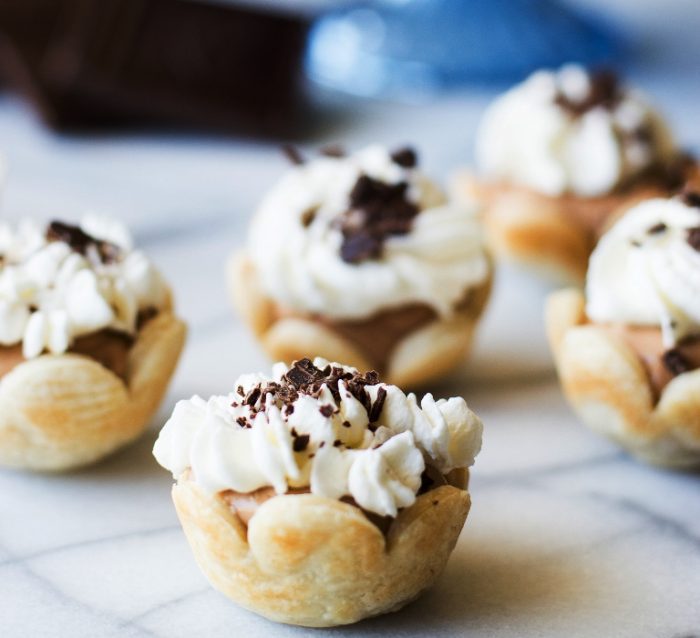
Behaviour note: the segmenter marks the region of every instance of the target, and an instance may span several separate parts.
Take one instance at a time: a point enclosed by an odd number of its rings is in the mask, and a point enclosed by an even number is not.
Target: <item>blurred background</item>
[[[670,121],[684,147],[700,148],[697,114],[700,97],[700,7],[698,0],[380,0],[371,2],[295,0],[0,0],[0,154],[4,160],[3,216],[75,218],[89,210],[122,217],[133,229],[137,239],[174,282],[180,307],[196,336],[208,337],[232,325],[223,285],[222,266],[227,254],[244,240],[245,226],[261,195],[287,166],[278,146],[288,140],[309,150],[327,143],[340,143],[351,149],[370,142],[417,147],[425,171],[444,182],[452,169],[470,162],[474,131],[483,108],[499,92],[537,68],[575,61],[595,67],[612,67],[647,93]],[[519,285],[495,296],[480,346],[493,360],[524,361],[529,368],[551,370],[543,335],[526,341],[498,324],[506,308],[522,290],[523,321],[540,322],[540,307]],[[184,253],[197,268],[182,268]]]

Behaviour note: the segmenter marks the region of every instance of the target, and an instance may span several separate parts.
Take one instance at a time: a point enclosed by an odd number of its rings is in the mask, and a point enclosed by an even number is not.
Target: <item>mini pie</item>
[[[538,72],[499,98],[487,109],[477,133],[476,151],[477,175],[468,170],[458,172],[452,181],[455,198],[479,201],[484,209],[484,221],[491,246],[498,257],[532,266],[552,279],[580,284],[584,278],[589,255],[600,235],[613,220],[632,205],[646,198],[670,195],[696,170],[693,161],[677,151],[664,122],[639,93],[624,88],[611,73],[590,74],[578,66],[569,65],[556,72]]]
[[[138,437],[160,403],[177,361],[185,339],[185,325],[173,315],[170,291],[157,271],[142,253],[132,249],[129,234],[121,225],[100,217],[85,217],[79,227],[55,221],[44,227],[27,221],[15,228],[0,225],[0,465],[37,470],[63,470],[91,463]]]
[[[242,375],[230,395],[179,401],[154,446],[154,457],[178,480],[172,491],[176,509],[197,562],[213,586],[242,606],[277,622],[318,627],[346,624],[403,607],[436,581],[454,548],[469,511],[468,470],[481,446],[482,423],[460,397],[435,401],[429,393],[418,403],[416,396],[381,382],[376,372],[365,373],[317,358],[274,366],[272,379],[261,374]]]
[[[565,393],[582,420],[593,429],[617,441],[637,457],[654,464],[679,467],[700,466],[700,195],[688,192],[671,199],[651,199],[630,209],[602,238],[592,255],[587,278],[586,295],[574,289],[556,292],[548,301],[546,319],[550,340]]]
[[[363,369],[377,369],[388,382],[412,386],[440,377],[464,360],[470,348],[475,328],[489,296],[492,278],[491,262],[485,250],[480,223],[473,208],[448,203],[436,185],[416,170],[416,153],[408,148],[391,154],[382,146],[371,146],[349,156],[336,152],[293,167],[264,199],[253,220],[246,249],[231,258],[227,271],[234,303],[271,358],[288,362],[315,354]]]

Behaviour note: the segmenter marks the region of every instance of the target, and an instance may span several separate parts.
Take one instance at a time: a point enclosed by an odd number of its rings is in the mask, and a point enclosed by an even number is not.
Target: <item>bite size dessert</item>
[[[556,71],[539,71],[498,98],[486,111],[477,132],[475,155],[477,172],[461,171],[454,176],[453,187],[456,198],[480,201],[484,208],[485,222],[490,242],[497,256],[533,267],[553,279],[580,283],[585,275],[589,255],[600,235],[613,220],[633,204],[646,198],[673,194],[696,170],[694,162],[677,150],[666,124],[641,94],[622,85],[615,75],[609,72],[591,73],[576,65],[567,65]]]
[[[272,378],[258,373],[240,376],[231,395],[179,401],[154,446],[154,457],[178,479],[173,489],[173,500],[198,564],[214,587],[242,606],[278,622],[317,627],[346,624],[402,607],[435,582],[452,552],[469,511],[468,471],[481,447],[482,423],[461,398],[435,400],[429,393],[421,400],[381,381],[376,372],[359,373],[356,369],[318,359],[274,365]]]
[[[176,365],[185,339],[185,325],[173,315],[171,294],[168,285],[143,253],[134,249],[128,231],[118,222],[87,215],[78,226],[56,221],[43,225],[24,220],[15,228],[5,224],[0,225],[0,465],[37,470],[63,470],[91,463],[138,437],[157,408]]]
[[[630,209],[601,239],[591,258],[585,294],[577,290],[564,290],[553,294],[547,306],[547,326],[558,369],[565,393],[582,420],[592,428],[614,439],[638,457],[656,464],[681,467],[700,464],[700,192],[687,191],[680,196],[647,200]]]
[[[476,326],[491,291],[492,269],[475,209],[447,202],[441,190],[416,168],[417,160],[414,150],[405,149],[392,153],[380,146],[370,146],[349,156],[336,149],[306,163],[300,160],[264,198],[252,221],[246,249],[232,258],[228,268],[230,286],[236,306],[273,360],[289,361],[316,355],[350,364],[359,369],[376,369],[391,383],[412,386],[441,376],[464,360],[470,348]]]

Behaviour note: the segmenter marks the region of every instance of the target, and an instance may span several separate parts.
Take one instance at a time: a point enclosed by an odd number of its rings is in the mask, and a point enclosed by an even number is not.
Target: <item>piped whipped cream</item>
[[[132,248],[132,241],[127,229],[115,220],[88,214],[77,227],[55,221],[47,226],[24,220],[16,228],[0,223],[0,345],[9,346],[21,343],[24,357],[28,359],[47,351],[56,355],[66,352],[75,338],[109,328],[128,334],[136,333],[139,312],[163,308],[168,302],[168,288],[157,271],[144,254]]]
[[[386,309],[417,303],[428,305],[444,318],[451,315],[468,290],[486,280],[490,271],[480,224],[474,210],[447,202],[439,188],[402,156],[376,145],[347,156],[318,158],[291,169],[262,201],[251,226],[247,251],[255,265],[263,291],[283,307],[302,313],[318,313],[333,319],[362,319]]]
[[[161,431],[153,451],[156,460],[177,478],[190,468],[193,479],[209,494],[229,490],[245,494],[269,485],[280,495],[292,488],[308,488],[312,494],[338,499],[348,495],[363,509],[384,516],[396,516],[399,509],[412,505],[421,486],[421,477],[427,464],[445,474],[456,468],[470,467],[481,446],[482,423],[461,398],[435,400],[429,393],[419,403],[415,394],[404,394],[398,387],[381,383],[374,372],[360,375],[355,369],[320,359],[298,361],[290,368],[281,363],[274,366],[272,378],[259,374],[241,375],[233,393],[204,400],[197,396],[177,403],[173,413]]]
[[[584,197],[606,195],[651,167],[666,165],[675,152],[671,136],[661,118],[638,92],[621,88],[610,74],[592,75],[577,65],[568,65],[555,72],[539,71],[501,96],[487,109],[477,133],[476,160],[481,172],[489,179],[508,181],[528,187],[547,195],[558,196],[568,192]]]
[[[586,285],[587,315],[595,322],[617,322],[639,326],[657,326],[661,327],[664,346],[669,349],[687,336],[700,335],[700,206],[700,197],[695,196],[695,205],[689,203],[682,196],[670,199],[651,199],[637,205],[628,211],[602,238],[591,256]]]

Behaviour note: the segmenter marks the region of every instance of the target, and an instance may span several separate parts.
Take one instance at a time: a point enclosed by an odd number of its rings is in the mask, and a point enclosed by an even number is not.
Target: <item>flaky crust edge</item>
[[[90,357],[73,354],[53,355],[47,354],[19,364],[0,381],[0,465],[40,471],[61,471],[89,464],[135,439],[142,433],[163,397],[184,345],[186,325],[169,311],[163,311],[144,325],[129,351],[126,382]]]
[[[258,285],[255,267],[243,250],[230,256],[226,266],[228,289],[235,308],[257,338],[270,359],[290,363],[301,358],[318,356],[366,371],[374,367],[360,351],[349,340],[314,321],[302,318],[275,318],[275,302],[265,296]],[[468,316],[459,316],[453,319],[434,321],[404,337],[394,348],[386,370],[381,373],[385,381],[398,386],[417,387],[442,377],[466,360],[471,350],[477,325],[490,296],[493,274],[491,269],[488,280],[475,289],[477,296],[476,311]]]
[[[450,485],[444,485],[419,496],[412,506],[401,511],[386,536],[355,507],[340,501],[308,494],[275,496],[261,505],[246,528],[221,498],[206,493],[192,480],[182,476],[173,488],[172,495],[178,515],[197,562],[212,586],[243,607],[277,622],[313,627],[327,627],[352,623],[371,616],[397,610],[418,596],[437,580],[456,544],[470,508],[469,492]]]
[[[553,281],[566,285],[581,285],[585,277],[589,257],[595,242],[591,234],[573,217],[567,214],[563,203],[557,199],[521,189],[511,189],[483,183],[468,169],[458,170],[450,179],[450,193],[457,201],[470,202],[479,202],[483,209],[483,219],[489,245],[498,259],[523,264]],[[650,187],[638,187],[625,196],[620,196],[620,203],[611,214],[605,228],[609,225],[630,207],[641,200],[663,194],[661,189]]]
[[[593,324],[587,323],[583,293],[572,288],[553,293],[547,300],[545,318],[550,343],[564,393],[581,420],[592,429],[616,441],[636,457],[653,464],[679,468],[700,466],[700,369],[685,373],[674,378],[663,390],[656,404],[647,372],[637,354],[623,340]]]

